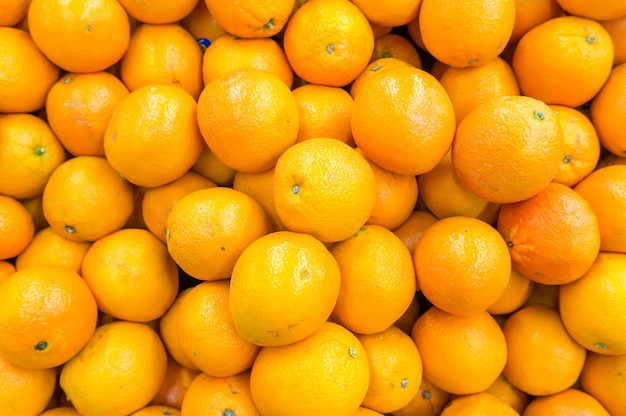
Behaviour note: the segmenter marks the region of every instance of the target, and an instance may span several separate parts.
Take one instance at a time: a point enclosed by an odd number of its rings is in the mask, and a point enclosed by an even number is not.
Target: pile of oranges
[[[0,0],[0,400],[3,414],[110,416],[283,416],[626,415],[626,0]]]

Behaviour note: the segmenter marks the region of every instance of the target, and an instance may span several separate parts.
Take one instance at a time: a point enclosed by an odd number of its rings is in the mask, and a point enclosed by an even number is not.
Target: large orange
[[[455,127],[454,110],[446,92],[436,79],[423,70],[409,66],[390,68],[373,77],[361,87],[355,98],[351,122],[354,140],[364,154],[381,167],[394,172],[407,175],[418,175],[432,169],[445,155],[452,143]]]
[[[366,395],[369,383],[370,373],[366,352],[357,337],[341,326],[330,322],[324,322],[320,328],[307,338],[295,343],[283,346],[262,348],[253,365],[250,378],[251,395],[260,413],[277,416],[288,416],[296,414],[300,416],[317,416],[324,414],[352,416],[356,412]]]
[[[299,116],[296,102],[289,88],[275,75],[257,68],[246,68],[227,73],[209,82],[203,89],[198,101],[197,117],[201,133],[212,152],[226,165],[238,171],[249,172],[261,172],[274,166],[279,156],[290,146],[295,143],[298,133]]]
[[[261,206],[245,193],[226,187],[213,187],[192,192],[177,201],[171,209],[167,221],[166,238],[168,250],[172,257],[185,272],[198,280],[216,280],[229,278],[238,257],[249,244],[271,231],[271,226]]]
[[[112,232],[122,228],[132,213],[134,206],[132,185],[116,172],[105,158],[96,156],[79,156],[67,160],[56,169],[49,179],[44,190],[42,202],[44,215],[50,226],[58,233],[65,237],[75,241],[94,241]]]
[[[278,216],[286,227],[291,231],[309,233],[323,242],[335,242],[347,238],[358,230],[369,218],[376,202],[376,183],[374,174],[369,164],[357,150],[338,140],[330,138],[315,138],[298,143],[286,150],[280,157],[275,168],[274,191],[274,199]]]
[[[167,85],[152,85],[139,88],[131,92],[116,108],[106,128],[104,136],[104,151],[109,164],[130,182],[139,186],[154,187],[163,185],[179,178],[193,166],[202,151],[203,141],[197,122],[197,103],[191,95],[179,87]]]
[[[48,60],[33,41],[31,35],[26,31],[9,27],[0,27],[0,112],[29,112],[38,110],[44,106],[46,95],[49,89],[59,76],[60,71],[58,67]]]
[[[65,267],[80,274],[82,262],[85,254],[91,245],[89,242],[78,242],[67,239],[55,231],[50,227],[45,227],[37,232],[28,246],[24,251],[18,255],[15,262],[15,266],[17,270],[28,268],[34,266],[58,266]]]
[[[441,416],[476,416],[489,415],[512,416],[519,416],[518,412],[513,409],[509,404],[487,392],[481,392],[463,396],[452,399],[446,407],[442,410]]]
[[[580,278],[592,265],[600,249],[601,237],[597,219],[590,206],[582,196],[567,186],[552,182],[536,195],[526,200],[504,205],[499,212],[497,228],[509,247],[513,266],[525,276],[533,281],[546,284],[565,284]]]
[[[599,401],[592,396],[577,389],[571,388],[553,395],[535,398],[529,403],[522,416],[566,415],[569,414],[579,415],[602,416],[609,416],[610,414],[601,404]]]
[[[17,256],[25,250],[33,239],[35,232],[33,218],[27,209],[18,201],[11,197],[4,195],[0,195],[0,260],[10,259]]]
[[[41,266],[28,268],[14,273],[0,285],[0,351],[7,359],[15,364],[26,368],[39,369],[56,367],[66,362],[81,350],[90,338],[96,326],[97,314],[97,305],[89,288],[77,273],[65,268],[53,266]]]
[[[180,415],[187,416],[239,415],[248,416],[260,416],[251,397],[250,388],[250,372],[246,371],[235,375],[224,377],[216,377],[203,373],[196,377],[189,387],[183,401]]]
[[[84,349],[63,366],[60,376],[60,385],[68,399],[80,414],[87,416],[125,416],[147,405],[159,390],[165,376],[167,367],[167,357],[166,352],[156,332],[146,324],[124,321],[116,321],[98,327]]]
[[[384,331],[402,316],[413,300],[416,289],[416,279],[410,252],[399,238],[389,230],[377,225],[367,225],[360,228],[355,234],[333,245],[330,250],[337,262],[341,273],[341,287],[337,301],[332,314],[332,319],[354,332],[362,334],[372,334]]]
[[[336,260],[322,243],[309,235],[287,231],[279,231],[259,238],[248,246],[240,255],[235,265],[231,279],[230,306],[235,326],[243,338],[258,345],[265,346],[274,346],[291,344],[310,336],[328,319],[336,303],[340,288],[340,270]]]
[[[504,293],[511,274],[511,261],[505,241],[492,226],[480,220],[469,217],[456,216],[442,219],[425,230],[414,251],[414,263],[420,289],[427,299],[439,308],[449,313],[459,315],[473,315],[483,312],[489,307]]]
[[[622,0],[600,0],[596,2],[590,2],[583,0],[557,0],[561,7],[570,14],[585,17],[596,20],[606,20],[618,17],[626,14],[626,1]]]
[[[546,186],[557,174],[562,160],[564,143],[560,127],[552,111],[545,103],[533,98],[522,96],[506,96],[485,103],[472,111],[462,120],[457,129],[452,147],[452,164],[457,180],[475,194],[489,201],[503,203],[521,201],[534,195]]]
[[[455,394],[470,394],[484,391],[495,381],[505,367],[507,356],[506,341],[501,329],[493,318],[486,311],[469,316],[458,316],[449,314],[434,306],[418,318],[412,331],[412,336],[416,343],[422,359],[424,377],[443,390]]]
[[[508,355],[507,363],[503,371],[505,376],[514,386],[527,393],[534,396],[544,396],[554,394],[571,387],[578,378],[584,365],[586,354],[585,348],[577,343],[568,333],[563,325],[557,311],[545,305],[535,304],[521,309],[512,314],[503,325],[503,332],[506,338]]]
[[[130,25],[128,15],[120,3],[115,0],[93,0],[86,2],[79,0],[32,0],[28,12],[28,27],[35,43],[49,59],[64,70],[72,72],[95,72],[107,69],[118,61],[126,51],[130,37]]]
[[[512,65],[520,87],[522,94],[541,100],[548,104],[557,104],[573,107],[578,107],[595,96],[609,76],[613,61],[613,45],[609,34],[598,22],[575,16],[565,16],[551,19],[534,27],[521,38],[514,51]]]
[[[622,300],[624,288],[626,287],[626,253],[609,253],[601,252],[592,266],[584,276],[572,283],[560,286],[559,295],[559,309],[562,321],[570,335],[582,346],[593,352],[612,355],[619,355],[626,354],[626,306]]]
[[[284,33],[284,50],[291,67],[298,76],[309,83],[342,87],[353,81],[368,64],[374,48],[374,36],[368,20],[360,9],[354,3],[341,0],[311,0],[299,7],[290,19]]]
[[[174,301],[179,289],[178,267],[168,253],[165,244],[147,230],[127,228],[110,234],[95,241],[84,256],[82,267],[82,276],[94,294],[100,310],[118,319],[141,322],[147,322],[161,317]]]
[[[146,23],[140,25],[134,30],[130,39],[128,48],[120,62],[120,78],[131,91],[143,86],[157,84],[174,85],[180,87],[197,99],[203,87],[202,76],[202,50],[192,35],[178,24],[150,24]]]
[[[626,414],[626,403],[623,399],[626,395],[626,354],[618,355],[607,355],[589,352],[586,359],[580,378],[580,384],[583,390],[597,399],[611,414],[615,415]]]
[[[295,4],[294,0],[237,0],[225,2],[221,0],[204,0],[210,13],[216,20],[227,32],[240,37],[247,38],[270,37],[279,33],[283,28],[289,19]]]
[[[502,51],[508,42],[514,26],[515,16],[515,0],[474,0],[470,1],[462,0],[423,0],[419,14],[419,22],[421,38],[427,50],[438,60],[451,66],[460,67],[482,65],[498,56]]]
[[[574,189],[587,201],[598,220],[600,231],[600,250],[626,253],[626,165],[617,164],[599,169],[593,172],[576,185]]]
[[[71,73],[65,75],[51,87],[46,99],[46,115],[48,123],[67,151],[74,155],[83,155],[104,156],[104,132],[113,112],[117,106],[129,93],[122,81],[110,73],[102,71],[87,74]]]
[[[612,69],[608,79],[596,96],[593,99],[591,105],[591,119],[597,131],[600,141],[604,148],[616,155],[622,157],[626,156],[626,141],[623,133],[626,128],[626,101],[623,92],[626,87],[626,64],[621,64]]]
[[[231,292],[230,283],[227,279],[217,281],[207,281],[193,287],[183,299],[178,312],[177,325],[177,331],[181,347],[184,352],[193,364],[205,373],[217,377],[229,377],[248,370],[251,366],[259,350],[258,346],[245,339],[237,331],[231,310],[232,303],[229,298]]]

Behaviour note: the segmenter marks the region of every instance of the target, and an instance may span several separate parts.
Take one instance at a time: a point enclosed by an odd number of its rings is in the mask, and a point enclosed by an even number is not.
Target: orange
[[[350,94],[354,99],[363,85],[371,78],[390,68],[401,66],[405,67],[410,65],[409,63],[400,59],[392,57],[386,58],[378,58],[368,64],[367,66],[350,85],[349,90]]]
[[[210,45],[204,52],[202,63],[202,72],[205,85],[221,75],[241,68],[255,68],[267,71],[278,77],[290,88],[293,82],[293,72],[281,47],[273,38],[243,38],[234,36],[230,34],[225,34],[212,41]]]
[[[584,0],[557,0],[561,7],[570,14],[585,17],[596,20],[605,20],[615,18],[626,14],[626,2],[623,0],[601,0],[597,2],[591,3]]]
[[[183,299],[179,309],[176,326],[181,348],[193,364],[205,373],[217,377],[227,377],[249,370],[259,350],[258,346],[250,342],[237,332],[234,317],[229,310],[236,305],[229,299],[231,292],[229,279],[222,280],[204,282],[192,288]]]
[[[373,53],[370,62],[374,61],[381,58],[389,58],[391,57],[402,60],[417,68],[422,68],[422,63],[421,58],[415,46],[406,38],[398,34],[390,33],[389,34],[378,37],[375,40]]]
[[[203,87],[202,76],[202,50],[192,35],[178,24],[151,24],[145,23],[139,25],[133,32],[130,38],[128,49],[120,61],[120,78],[131,92],[143,86],[157,84],[174,85],[187,91],[193,98],[197,99]]]
[[[84,255],[92,244],[88,242],[76,242],[68,239],[59,234],[50,227],[46,227],[38,231],[34,236],[28,247],[17,256],[15,265],[17,270],[23,269],[35,266],[58,266],[65,267],[77,273],[80,273]]]
[[[166,406],[181,410],[182,402],[191,384],[195,378],[201,374],[201,371],[188,368],[178,363],[175,359],[168,355],[166,374],[162,385],[159,391],[151,401],[151,405]],[[162,341],[165,341],[162,336]]]
[[[438,60],[455,67],[462,67],[482,65],[498,56],[508,42],[514,26],[515,16],[515,0],[474,0],[470,1],[458,0],[454,1],[444,0],[423,0],[419,14],[419,25],[421,38],[427,50]]]
[[[353,99],[347,91],[341,88],[312,84],[308,84],[295,88],[292,92],[297,104],[299,113],[299,127],[296,143],[313,138],[325,137],[334,138],[350,145],[353,143],[350,121],[353,103]]]
[[[610,35],[614,46],[614,54],[613,67],[625,63],[626,63],[626,14],[609,20],[600,21],[600,23]]]
[[[609,152],[608,152],[601,156],[601,157],[596,168],[596,170],[607,166],[618,164],[622,164],[622,165],[626,164],[626,157],[619,157]]]
[[[83,348],[95,330],[97,315],[97,306],[93,296],[87,285],[76,272],[56,266],[40,266],[17,271],[0,285],[0,353],[13,363],[22,367],[33,369],[52,368],[65,363]]]
[[[370,379],[368,391],[362,403],[363,406],[382,413],[388,413],[404,407],[409,404],[418,392],[422,378],[422,361],[416,346],[411,337],[395,326],[392,326],[381,332],[367,335],[357,335],[367,355],[370,368]]]
[[[203,176],[211,180],[221,186],[232,186],[236,171],[230,167],[226,166],[211,150],[205,142],[199,157],[190,170]]]
[[[587,201],[598,220],[600,231],[600,250],[626,253],[626,210],[626,166],[617,164],[594,171],[575,186],[574,190],[578,193]]]
[[[493,384],[504,368],[507,360],[507,348],[504,334],[494,319],[486,311],[469,316],[460,316],[452,315],[433,306],[418,318],[411,334],[416,343],[422,359],[424,377],[442,390],[455,394],[471,394],[483,391]]]
[[[420,301],[416,293],[408,308],[404,312],[401,317],[397,319],[394,323],[394,325],[407,334],[411,335],[412,328],[415,322],[420,314]]]
[[[439,220],[432,214],[426,211],[413,211],[407,219],[398,227],[391,231],[396,234],[410,251],[411,255],[414,253],[416,245],[422,237],[425,230]]]
[[[406,24],[407,34],[409,39],[413,41],[414,44],[418,47],[420,51],[426,51],[426,48],[424,44],[422,39],[420,25],[419,12],[418,10],[418,15],[412,20]],[[436,61],[434,57],[432,58]]]
[[[562,392],[549,396],[534,398],[525,409],[523,416],[552,416],[572,414],[578,415],[603,416],[609,416],[610,414],[600,403],[599,401],[592,396],[579,390],[571,388]]]
[[[95,241],[84,256],[82,268],[82,276],[94,294],[100,310],[118,319],[141,322],[147,322],[161,317],[172,304],[178,292],[179,284],[177,265],[169,255],[165,244],[147,230],[128,228],[110,234]]]
[[[96,156],[79,156],[67,160],[56,169],[49,179],[44,190],[42,202],[45,218],[53,229],[61,235],[74,241],[94,241],[112,232],[122,228],[130,216],[133,210],[133,186],[116,172],[105,158]]]
[[[168,251],[179,267],[191,276],[200,280],[216,280],[229,278],[238,257],[249,244],[271,231],[271,227],[266,215],[260,205],[250,197],[242,192],[224,187],[213,187],[192,192],[177,201],[171,209],[168,216],[166,233]]]
[[[355,333],[364,334],[372,334],[381,332],[388,328],[403,315],[413,300],[416,290],[416,279],[410,252],[398,237],[390,231],[378,225],[365,225],[350,237],[334,244],[330,250],[341,270],[341,290],[332,314],[333,320]]]
[[[418,176],[419,195],[421,200],[428,210],[439,219],[454,216],[463,216],[476,218],[490,224],[495,223],[501,204],[488,201],[478,196],[462,185],[455,176],[450,151],[448,151],[442,160],[429,171]]]
[[[511,273],[511,261],[505,241],[492,226],[480,220],[469,217],[456,216],[442,219],[425,230],[414,252],[414,263],[420,289],[429,301],[439,308],[451,314],[467,316],[481,313],[499,299],[506,289]]]
[[[6,260],[2,260],[1,262],[0,260],[0,284],[16,271],[16,267],[13,263]]]
[[[487,392],[481,392],[455,398],[443,409],[441,416],[474,416],[491,415],[514,416],[519,416],[519,413],[512,408],[509,404]]]
[[[510,382],[502,372],[494,383],[484,391],[505,402],[521,415],[530,400],[530,396],[526,393],[514,386]]]
[[[147,229],[143,216],[142,207],[142,201],[145,194],[149,188],[140,186],[133,185],[133,210],[130,217],[125,224],[123,228],[132,228]]]
[[[626,395],[626,354],[620,355],[605,355],[592,352],[588,352],[586,360],[580,378],[581,388],[586,392],[595,398],[608,410],[610,414],[617,415],[626,413],[626,403],[623,399]]]
[[[366,157],[367,160],[374,173],[376,184],[376,199],[374,207],[367,221],[368,224],[373,224],[382,226],[390,230],[400,226],[411,214],[416,204],[418,196],[418,184],[415,176],[411,175],[402,175],[382,168]]]
[[[63,146],[45,121],[31,114],[0,114],[0,193],[18,199],[26,199],[38,196],[42,193],[48,179],[52,173],[66,158]]]
[[[559,309],[562,321],[570,335],[582,346],[593,352],[612,355],[619,355],[626,354],[626,305],[622,302],[623,290],[626,285],[626,254],[601,252],[592,266],[584,276],[572,283],[560,286],[559,295]]]
[[[173,2],[166,0],[153,0],[148,3],[129,0],[118,0],[130,16],[139,21],[144,23],[161,24],[173,23],[177,22],[189,14],[195,7],[198,2],[204,0],[184,0]]]
[[[185,416],[241,415],[250,416],[260,416],[251,397],[250,388],[250,372],[246,371],[238,374],[226,377],[216,377],[203,373],[196,377],[189,387],[183,401],[181,414]]]
[[[623,96],[623,92],[626,87],[626,64],[622,64],[614,67],[608,79],[596,96],[593,99],[591,105],[591,119],[597,131],[602,146],[614,154],[621,157],[626,156],[626,140],[624,140],[623,132],[626,125],[626,115],[624,115],[626,108],[626,101]]]
[[[452,164],[456,180],[478,196],[492,202],[507,203],[525,200],[536,194],[547,185],[557,174],[562,160],[564,143],[560,126],[551,109],[544,103],[534,98],[522,96],[505,96],[485,103],[472,111],[462,120],[457,129],[452,147]]]
[[[11,414],[28,415],[39,415],[45,408],[54,393],[57,378],[57,374],[56,370],[52,368],[44,369],[27,369],[14,364],[0,353],[0,383],[2,386],[0,393],[0,400],[3,404],[3,408]]]
[[[388,170],[406,175],[419,175],[432,169],[445,155],[452,143],[454,135],[455,123],[453,107],[444,89],[436,79],[423,70],[412,67],[398,67],[387,69],[364,84],[355,97],[351,122],[353,136],[356,144],[374,163]]]
[[[533,289],[529,298],[525,302],[524,306],[535,304],[543,304],[548,306],[554,309],[558,310],[559,290],[560,289],[559,285],[547,285],[539,283],[535,283]]]
[[[422,0],[404,0],[400,1],[390,0],[383,1],[363,0],[355,0],[354,2],[364,14],[369,21],[381,26],[392,27],[405,25],[417,17]]]
[[[25,250],[33,239],[35,233],[33,219],[30,214],[23,205],[12,197],[4,195],[0,195],[0,260],[4,260],[14,258]]]
[[[410,403],[406,406],[393,412],[393,416],[438,416],[448,402],[450,397],[450,393],[444,391],[434,385],[423,376],[419,390]]]
[[[486,309],[491,315],[504,315],[512,313],[524,305],[531,295],[535,286],[535,282],[525,277],[512,266],[510,277],[506,288],[499,298]]]
[[[60,407],[50,408],[44,412],[39,415],[40,416],[82,416],[72,407],[68,407],[62,406],[64,407]]]
[[[354,416],[380,416],[383,414],[370,409],[369,409],[365,407],[359,407],[355,413],[354,412]]]
[[[371,26],[362,11],[354,3],[341,0],[311,0],[300,6],[291,17],[285,28],[283,46],[288,60],[296,75],[309,83],[341,87],[353,81],[369,63],[374,49],[374,36]]]
[[[230,307],[235,326],[244,339],[261,346],[279,346],[293,343],[310,336],[328,319],[337,300],[340,288],[340,269],[334,257],[322,243],[309,235],[287,231],[278,231],[259,238],[248,246],[240,255],[232,273],[230,297]]]
[[[545,305],[535,304],[521,309],[512,314],[504,324],[503,329],[507,344],[508,358],[503,372],[512,385],[533,396],[546,396],[560,392],[572,386],[581,373],[585,361],[586,353],[585,348],[577,343],[568,333],[563,325],[557,311]]]
[[[163,242],[167,243],[167,234],[166,232],[168,215],[176,202],[193,191],[215,187],[217,186],[214,182],[192,171],[188,171],[179,178],[171,182],[160,186],[147,189],[142,199],[142,215],[148,229]]]
[[[116,321],[98,327],[84,349],[63,366],[60,375],[60,385],[67,397],[79,413],[86,416],[96,416],[100,415],[115,416],[127,415],[146,406],[159,390],[166,373],[167,359],[165,350],[156,332],[145,324],[125,321]]]
[[[252,173],[236,172],[232,187],[236,190],[243,192],[253,198],[264,210],[272,226],[272,231],[286,230],[286,228],[278,216],[274,202],[274,168],[270,168],[269,170],[258,173]]]
[[[49,61],[33,41],[30,34],[26,31],[10,27],[0,27],[0,112],[29,112],[41,109],[44,105],[47,92],[59,76],[60,71],[58,67]]]
[[[302,416],[315,416],[326,414],[351,416],[356,412],[366,395],[369,386],[370,372],[366,352],[358,338],[342,326],[326,321],[317,331],[301,341],[283,346],[262,348],[253,365],[250,377],[250,386],[252,398],[260,414],[269,414],[277,416],[297,415]]]
[[[149,405],[134,412],[129,416],[180,416],[180,411],[172,407],[167,406]]]
[[[549,105],[561,126],[564,142],[564,153],[560,168],[553,181],[572,187],[593,171],[598,163],[600,155],[600,144],[596,130],[588,117],[584,115],[581,111],[568,107],[556,105]]]
[[[291,231],[309,233],[323,242],[333,242],[345,239],[357,231],[369,218],[376,202],[376,183],[375,176],[369,164],[357,150],[338,140],[330,138],[316,138],[297,143],[285,151],[279,158],[275,168],[274,191],[274,199],[278,216],[286,227]]]
[[[179,178],[193,166],[200,154],[204,143],[198,127],[196,115],[197,104],[193,97],[179,87],[166,85],[152,85],[139,88],[130,93],[116,108],[106,128],[104,136],[104,149],[106,157],[112,167],[132,183],[141,186],[154,187],[163,185]]]
[[[104,156],[104,132],[113,112],[120,102],[127,96],[129,92],[125,85],[115,76],[105,71],[85,74],[74,73],[65,75],[53,85],[47,96],[45,105],[47,120],[50,126],[67,151],[76,156],[83,155]]]
[[[205,1],[198,0],[193,10],[182,19],[180,21],[180,25],[190,33],[194,38],[198,40],[202,49],[202,38],[212,42],[220,36],[226,33],[223,27],[220,26],[208,9]]]
[[[597,219],[590,206],[582,196],[567,186],[553,182],[534,196],[526,200],[504,205],[499,212],[497,228],[509,247],[513,266],[526,277],[536,282],[547,284],[565,284],[580,278],[592,265],[600,249],[601,237]]]
[[[0,26],[13,26],[17,24],[23,20],[26,16],[30,2],[30,0],[2,0],[0,3]]]
[[[454,108],[457,126],[469,112],[487,101],[509,95],[519,95],[520,91],[516,78],[510,65],[503,58],[497,57],[479,66],[473,66],[460,68],[456,67],[449,67],[443,74],[440,80],[450,99]]]
[[[515,21],[510,40],[511,44],[518,42],[524,34],[534,27],[548,20],[561,16],[563,11],[557,0],[535,0],[531,1],[525,0],[515,0]]]
[[[235,170],[250,173],[264,171],[274,166],[279,156],[297,140],[299,119],[297,104],[290,90],[280,78],[268,72],[255,68],[246,68],[224,74],[208,83],[204,88],[198,101],[197,117],[201,133],[212,152],[226,165]]]
[[[43,211],[42,199],[42,194],[35,197],[19,201],[26,209],[32,217],[34,223],[35,231],[38,231],[48,226],[47,220],[45,218]]]
[[[276,35],[282,30],[290,16],[294,7],[294,0],[277,0],[271,1],[237,0],[229,2],[224,2],[220,0],[204,0],[207,6],[209,11],[220,25],[229,33],[242,38],[249,38],[270,37]]]
[[[613,61],[613,46],[609,33],[596,21],[574,16],[565,16],[550,19],[528,31],[519,41],[513,54],[512,66],[519,83],[522,94],[541,100],[548,104],[557,104],[573,107],[580,106],[595,96],[609,76]]]
[[[130,25],[127,13],[120,3],[114,0],[93,0],[87,3],[80,0],[32,0],[28,12],[28,28],[37,47],[54,63],[68,72],[95,72],[105,70],[120,60],[128,47],[130,35]]]
[[[159,333],[162,341],[171,360],[175,361],[182,366],[193,371],[200,371],[183,350],[180,339],[178,335],[178,318],[183,299],[190,291],[194,286],[181,289],[176,298],[170,307],[159,320]]]

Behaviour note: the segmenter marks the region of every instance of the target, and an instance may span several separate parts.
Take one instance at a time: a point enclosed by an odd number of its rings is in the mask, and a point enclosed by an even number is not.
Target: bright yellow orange
[[[372,334],[384,331],[402,316],[413,300],[416,290],[416,279],[410,252],[398,237],[390,231],[378,225],[365,225],[350,237],[334,244],[330,250],[337,262],[341,273],[341,288],[332,315],[332,319],[355,333],[364,334]]]
[[[178,200],[171,209],[168,216],[166,234],[168,251],[179,267],[191,276],[200,280],[216,280],[229,278],[238,257],[249,244],[271,231],[271,226],[267,217],[260,205],[245,193],[225,187],[215,187],[195,191]]]
[[[151,401],[151,405],[165,406],[180,410],[182,406],[182,402],[191,384],[195,378],[201,374],[200,370],[188,368],[179,363],[170,355],[168,355],[166,375],[159,391]],[[165,341],[161,335],[162,340],[165,345]]]
[[[399,59],[408,63],[412,66],[418,68],[422,69],[422,63],[421,58],[417,50],[409,40],[402,36],[394,33],[389,33],[389,34],[378,37],[375,40],[373,53],[370,62],[374,61],[381,58],[394,58]]]
[[[33,219],[30,214],[23,205],[12,197],[0,195],[0,260],[4,260],[14,258],[25,250],[33,239],[35,233]]]
[[[209,11],[220,25],[229,33],[244,38],[270,37],[279,33],[283,28],[289,19],[295,4],[294,0],[266,0],[262,1],[250,0],[237,0],[229,2],[225,2],[220,0],[204,0],[207,6]]]
[[[35,266],[56,266],[65,267],[79,274],[85,254],[91,245],[91,242],[77,242],[68,239],[59,234],[50,227],[46,227],[38,231],[34,236],[31,242],[25,250],[17,256],[15,264],[16,269],[19,270]]]
[[[441,416],[477,416],[486,415],[519,416],[519,413],[512,408],[509,404],[487,392],[481,392],[463,396],[452,399],[446,407],[442,410]]]
[[[44,55],[33,41],[28,31],[10,27],[0,27],[0,75],[0,112],[29,112],[38,110],[44,106],[47,92],[59,76],[61,70]]]
[[[64,75],[61,79],[54,84],[47,95],[45,108],[48,123],[67,151],[76,156],[83,155],[104,156],[104,132],[114,110],[129,93],[125,85],[116,76],[104,71],[85,74],[72,73]]]
[[[198,2],[204,0],[183,0],[174,2],[167,0],[153,0],[148,3],[129,0],[118,0],[129,15],[138,21],[145,23],[159,24],[176,23],[190,13],[195,7]]]
[[[416,343],[422,359],[424,377],[443,390],[455,394],[470,394],[483,391],[493,384],[504,368],[507,360],[507,349],[504,334],[495,320],[486,311],[469,316],[458,316],[449,314],[434,306],[419,317],[412,331],[412,336]]]
[[[50,60],[63,69],[70,72],[95,72],[105,70],[117,62],[124,54],[128,48],[130,36],[130,25],[128,15],[120,3],[114,0],[93,0],[86,2],[79,0],[32,0],[28,12],[28,28],[36,45]]]
[[[574,388],[570,388],[562,392],[548,396],[534,398],[527,406],[523,414],[525,416],[563,415],[568,414],[582,414],[594,416],[609,416],[610,414],[600,403],[597,399],[590,395]]]
[[[230,413],[235,415],[260,416],[251,397],[250,388],[250,372],[246,371],[233,376],[223,377],[216,377],[203,373],[196,377],[189,387],[183,401],[181,412],[182,416],[210,416],[219,414],[222,415]]]
[[[97,314],[97,306],[93,295],[87,285],[77,273],[65,268],[52,266],[40,266],[17,271],[0,285],[0,352],[10,361],[24,368],[37,369],[52,368],[65,363],[81,350],[90,338],[96,326]]]
[[[322,414],[351,415],[356,412],[366,395],[369,386],[370,372],[366,353],[358,338],[342,326],[326,321],[316,332],[301,341],[283,346],[262,348],[253,365],[250,377],[250,387],[252,398],[261,415],[268,414],[279,416],[297,415],[302,416],[317,416]]]
[[[305,3],[293,14],[286,26],[283,46],[288,60],[295,73],[301,78],[309,83],[340,87],[347,85],[354,80],[369,63],[374,47],[374,36],[370,25],[364,14],[355,4],[341,0],[312,0]]]
[[[419,390],[410,403],[406,406],[393,412],[393,416],[438,416],[448,402],[450,397],[450,393],[444,391],[434,385],[423,376]]]
[[[414,263],[420,289],[429,301],[447,313],[466,316],[480,313],[484,311],[500,298],[506,289],[511,273],[511,260],[505,241],[492,226],[480,220],[469,217],[456,216],[442,219],[425,230],[414,251]]]
[[[309,235],[287,231],[279,231],[259,238],[248,246],[240,255],[235,265],[231,278],[230,307],[235,326],[243,338],[252,343],[263,346],[275,346],[291,344],[310,336],[328,319],[335,305],[340,289],[340,270],[336,260],[322,243]]]
[[[602,146],[614,154],[621,157],[626,156],[626,145],[623,138],[624,125],[626,127],[626,117],[624,114],[626,107],[622,93],[626,87],[626,64],[621,64],[612,69],[608,79],[596,96],[593,99],[591,105],[591,119],[597,131]]]
[[[580,383],[583,390],[594,397],[608,410],[610,414],[616,415],[623,414],[626,410],[626,404],[622,399],[626,394],[626,354],[618,355],[607,355],[589,352],[586,359],[580,378]]]
[[[255,68],[246,68],[227,73],[208,83],[204,88],[198,100],[197,117],[201,133],[212,152],[226,165],[235,170],[249,173],[260,172],[273,167],[281,154],[295,142],[298,134],[299,116],[296,100],[290,90],[280,78],[268,72]]]

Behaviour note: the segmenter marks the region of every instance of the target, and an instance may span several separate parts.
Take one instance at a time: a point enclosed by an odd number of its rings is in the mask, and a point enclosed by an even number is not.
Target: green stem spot
[[[595,36],[591,35],[587,36],[586,39],[587,43],[592,44],[595,42]]]
[[[75,227],[69,225],[65,225],[64,230],[69,234],[75,234],[77,232],[75,228]]]
[[[349,354],[352,358],[356,358],[357,356],[357,352],[355,348],[351,346],[350,348],[349,346]]]
[[[274,29],[275,25],[275,22],[273,18],[272,18],[262,27],[266,30],[270,30]]]
[[[63,82],[65,83],[63,84],[68,84],[72,82],[73,81],[73,77],[69,76],[65,78]]]
[[[509,248],[513,248],[514,246],[514,244],[510,241],[507,242],[507,247]]]
[[[406,389],[407,388],[409,384],[409,380],[407,379],[403,379],[401,382],[401,387],[402,389]]]
[[[595,344],[595,347],[602,350],[606,350],[608,349],[608,345],[604,343],[600,342],[599,342]]]
[[[291,190],[294,195],[297,195],[300,191],[300,186],[296,184],[297,185],[293,185]]]
[[[330,56],[333,53],[335,48],[333,44],[328,44],[326,47],[326,51]]]
[[[533,114],[536,119],[542,121],[540,120],[544,120],[545,116],[543,112],[539,111],[535,111]]]
[[[371,68],[370,71],[375,72],[381,69],[381,65],[379,64],[377,64]]]
[[[422,398],[426,400],[427,400],[431,399],[432,395],[430,391],[428,390],[426,390],[422,392]]]
[[[236,412],[231,409],[225,409],[222,414],[222,416],[236,416]]]
[[[475,65],[480,61],[477,59],[472,59],[468,61],[468,65]]]
[[[38,146],[34,148],[35,155],[39,156],[43,156],[46,152],[46,148],[43,146]]]
[[[565,155],[562,161],[565,165],[566,164],[570,163],[572,159],[571,156],[567,155]]]
[[[35,350],[38,351],[45,351],[48,347],[49,345],[47,341],[41,340],[43,341],[39,341],[34,347]]]

